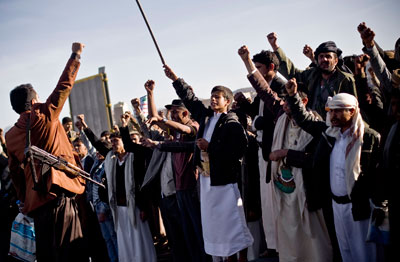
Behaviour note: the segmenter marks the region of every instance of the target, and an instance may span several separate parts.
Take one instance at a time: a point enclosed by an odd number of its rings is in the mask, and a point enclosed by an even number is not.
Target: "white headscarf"
[[[331,123],[331,114],[330,110],[335,109],[349,109],[354,108],[355,112],[352,120],[352,124],[350,128],[349,135],[351,138],[346,148],[346,152],[345,156],[346,162],[345,166],[347,190],[349,197],[351,193],[354,183],[358,178],[361,171],[360,165],[361,149],[363,141],[363,137],[365,125],[364,124],[361,116],[357,98],[352,95],[345,93],[339,93],[333,97],[329,97],[326,104],[326,110],[328,111],[326,119],[326,123],[329,128],[325,131],[327,135],[335,138],[339,140],[340,134],[340,127],[333,127]]]

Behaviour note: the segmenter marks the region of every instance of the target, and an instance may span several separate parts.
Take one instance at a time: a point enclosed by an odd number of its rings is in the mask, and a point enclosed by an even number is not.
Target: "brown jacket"
[[[25,204],[23,212],[28,213],[32,211],[55,198],[55,193],[50,191],[54,191],[54,184],[73,193],[80,194],[84,192],[85,182],[81,177],[72,178],[66,175],[64,172],[51,168],[50,174],[45,181],[48,193],[39,193],[33,189],[33,181],[29,164],[23,170],[21,164],[24,160],[24,149],[26,145],[26,133],[27,121],[30,116],[31,140],[31,144],[36,146],[56,156],[61,156],[69,162],[76,165],[78,164],[75,159],[72,146],[67,136],[59,119],[60,113],[70,93],[78,71],[80,63],[74,59],[69,59],[56,87],[45,103],[36,103],[32,106],[32,110],[21,113],[17,122],[6,134],[6,139],[8,148],[10,173],[19,198]],[[40,167],[36,164],[37,175],[41,180]]]

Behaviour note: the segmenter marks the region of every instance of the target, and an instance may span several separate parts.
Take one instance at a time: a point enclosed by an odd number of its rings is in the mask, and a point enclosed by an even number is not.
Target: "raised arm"
[[[312,64],[316,64],[315,58],[313,50],[310,46],[306,44],[303,49],[303,53],[306,57],[310,59]]]
[[[88,154],[94,158],[95,160],[96,154],[96,150],[94,146],[91,143],[84,131],[84,127],[88,128],[87,127],[87,123],[86,125],[84,114],[79,114],[81,115],[77,115],[77,117],[78,121],[75,124],[75,125],[78,129],[80,134],[79,135],[79,136],[83,143],[86,147],[88,151]]]
[[[392,88],[391,80],[392,76],[381,56],[379,54],[374,40],[375,34],[371,29],[366,26],[365,22],[360,23],[357,29],[364,44],[365,44],[365,48],[363,48],[364,53],[368,54],[370,58],[371,65],[374,70],[376,75],[380,81],[382,86],[387,92],[391,92]]]
[[[251,84],[256,91],[258,95],[265,103],[265,105],[268,109],[275,117],[279,114],[282,109],[283,101],[278,97],[277,93],[272,90],[267,82],[261,74],[256,68],[250,57],[250,53],[247,46],[242,46],[238,51],[239,55],[243,61],[248,72],[248,78]]]
[[[164,65],[164,71],[167,77],[173,81],[173,86],[175,89],[177,94],[183,102],[195,120],[200,123],[204,120],[205,116],[212,113],[212,110],[208,110],[204,105],[195,95],[191,86],[188,85],[182,78],[178,78],[177,76],[168,65]]]
[[[136,119],[141,130],[143,134],[142,135],[146,137],[150,137],[151,135],[148,127],[146,123],[146,118],[142,112],[140,108],[140,102],[139,98],[135,98],[131,100],[131,103],[135,111]]]
[[[286,57],[286,55],[282,49],[278,46],[277,41],[277,34],[273,32],[267,35],[268,40],[280,63],[278,71],[287,79],[294,78],[296,78],[298,81],[305,82],[306,78],[305,74],[304,76],[305,71],[303,70],[297,69],[293,63],[290,59]]]
[[[78,119],[80,122],[82,126],[82,130],[85,135],[85,136],[89,141],[92,146],[103,156],[106,157],[107,153],[111,150],[111,147],[107,147],[93,132],[88,126],[85,121],[84,116],[85,115],[78,115]]]
[[[68,97],[74,84],[80,65],[79,59],[85,44],[79,43],[72,43],[72,54],[60,78],[56,87],[49,97],[44,105],[43,112],[52,120],[58,121],[58,119],[64,105],[64,104]]]
[[[296,123],[305,131],[315,137],[318,136],[327,129],[325,122],[319,119],[310,112],[306,110],[306,109],[300,97],[297,92],[297,84],[296,79],[292,78],[287,82],[285,87],[288,94],[287,99],[291,112],[291,114]]]

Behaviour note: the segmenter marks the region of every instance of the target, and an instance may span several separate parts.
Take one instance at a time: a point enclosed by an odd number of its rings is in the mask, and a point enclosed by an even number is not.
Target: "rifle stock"
[[[31,146],[30,149],[32,153],[34,159],[41,161],[46,164],[74,176],[80,176],[87,180],[100,186],[104,188],[105,188],[105,185],[92,179],[90,176],[90,174],[76,166],[70,163],[61,157],[58,157],[51,154],[42,149],[39,148],[35,146]]]

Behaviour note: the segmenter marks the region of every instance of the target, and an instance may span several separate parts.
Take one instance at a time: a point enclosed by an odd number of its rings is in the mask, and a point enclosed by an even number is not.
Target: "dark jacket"
[[[22,112],[17,122],[6,134],[7,148],[9,159],[9,165],[11,177],[19,198],[24,204],[23,212],[28,213],[47,203],[55,198],[60,188],[75,194],[83,194],[85,187],[85,180],[79,176],[73,177],[59,169],[52,168],[42,176],[40,165],[36,162],[36,171],[40,185],[45,185],[46,189],[39,192],[32,189],[34,185],[29,164],[23,171],[20,165],[24,162],[25,157],[24,152],[26,141],[28,119],[30,119],[31,139],[31,144],[40,148],[55,156],[59,156],[74,165],[79,166],[79,161],[76,153],[73,148],[61,123],[58,118],[71,91],[81,63],[72,58],[68,61],[56,87],[44,103],[36,103],[32,106],[31,111]]]
[[[331,199],[330,181],[329,177],[330,171],[330,155],[335,144],[336,139],[326,135],[325,131],[328,127],[324,121],[318,120],[310,113],[306,111],[298,94],[287,98],[293,117],[298,125],[313,136],[319,139],[313,159],[313,178],[317,181],[320,186],[319,195],[319,200],[323,203]],[[370,217],[370,204],[369,199],[373,197],[375,188],[373,183],[376,175],[376,165],[380,139],[380,135],[372,129],[365,127],[362,146],[360,163],[361,167],[361,172],[357,180],[354,185],[350,196],[352,204],[353,219],[356,221],[366,219]]]
[[[308,92],[308,96],[309,100],[308,104],[311,109],[316,111],[325,119],[326,114],[325,109],[325,105],[327,97],[319,94],[321,83],[322,81],[329,96],[333,96],[339,93],[348,93],[357,97],[355,82],[353,75],[343,72],[337,67],[335,73],[327,80],[322,79],[322,73],[318,67],[314,67],[304,70],[300,70],[296,68],[290,59],[286,57],[286,55],[280,47],[275,53],[280,61],[279,71],[286,79],[296,78],[297,82],[302,82],[305,86]]]
[[[257,130],[262,130],[263,132],[262,141],[261,146],[264,160],[267,161],[269,160],[269,155],[271,147],[274,130],[274,126],[270,123],[276,120],[271,115],[270,110],[268,106],[264,105],[263,116],[258,116],[259,112],[260,100],[262,100],[258,94],[254,99],[253,103],[248,102],[247,100],[239,104],[240,110],[250,116],[255,121],[254,125]],[[280,96],[282,95],[284,89],[285,83],[282,79],[275,76],[271,82],[270,88]],[[252,80],[252,75],[248,76],[248,77],[254,88]]]
[[[241,161],[247,146],[247,137],[243,128],[239,122],[236,114],[232,112],[228,112],[221,115],[216,125],[207,151],[209,155],[211,186],[225,185],[231,183],[236,183],[238,178],[241,174]],[[204,107],[204,105],[195,95],[192,88],[182,79],[178,79],[172,83],[177,93],[193,117],[200,125],[199,131],[197,135],[198,138],[203,137],[205,125],[210,117],[214,114],[213,109]],[[196,145],[194,155],[194,160],[196,165],[200,165],[200,150]]]

